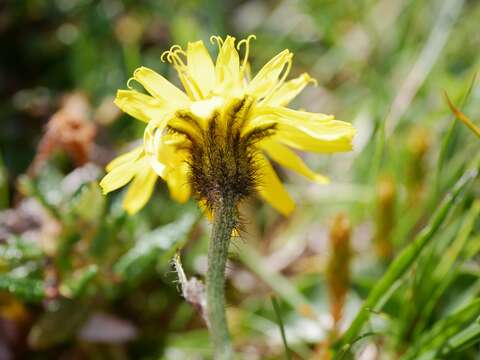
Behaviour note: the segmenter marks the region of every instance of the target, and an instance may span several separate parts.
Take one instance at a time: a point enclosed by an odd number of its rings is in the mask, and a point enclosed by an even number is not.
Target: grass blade
[[[478,137],[480,137],[480,128],[477,127],[463,112],[452,103],[446,92],[444,92],[444,96],[448,105],[450,109],[454,114],[458,120],[462,122]]]
[[[423,280],[419,286],[423,287],[428,295],[428,298],[421,310],[417,315],[416,326],[415,333],[423,332],[424,328],[438,303],[446,291],[458,275],[459,264],[467,259],[461,254],[465,252],[465,247],[468,241],[474,238],[470,236],[480,213],[480,200],[476,200],[470,210],[463,220],[462,224],[452,243],[444,252],[449,255],[442,257],[442,261],[438,261],[438,257],[434,257],[438,265],[433,269],[428,269],[429,277]]]
[[[409,350],[403,355],[402,360],[413,360],[418,358],[420,354],[427,353],[437,354],[438,349],[444,348],[448,341],[453,340],[456,335],[461,333],[465,328],[468,325],[477,318],[480,311],[480,299],[476,298],[465,306],[449,316],[444,318],[436,323],[430,331],[425,333],[414,346],[411,346]],[[438,358],[434,356],[433,359]]]
[[[442,353],[442,356],[446,356],[453,353],[465,350],[470,347],[480,342],[480,324],[476,323],[467,328],[456,335],[452,337],[452,338],[447,344]]]
[[[440,184],[441,174],[448,156],[450,146],[454,139],[457,126],[457,122],[453,121],[450,126],[446,134],[443,138],[438,159],[437,164],[435,171],[435,181],[434,190],[435,194],[438,194],[440,188]],[[459,109],[462,109],[467,103],[472,93],[474,86],[476,82],[476,73],[472,79],[464,95]]]
[[[283,343],[285,350],[285,357],[287,360],[291,360],[291,356],[290,349],[289,349],[286,337],[285,332],[283,321],[278,303],[275,297],[273,296],[272,295],[271,302],[272,300],[272,305],[275,312],[280,330]]]
[[[369,294],[357,315],[346,332],[336,345],[337,349],[350,345],[353,339],[357,338],[364,324],[369,318],[371,311],[379,311],[392,293],[392,289],[394,289],[403,276],[410,268],[420,254],[423,248],[428,244],[442,224],[458,197],[472,180],[478,176],[478,165],[476,168],[463,176],[456,184],[451,192],[447,195],[442,203],[432,217],[431,221],[415,239],[412,243],[405,248],[393,262],[386,272]]]

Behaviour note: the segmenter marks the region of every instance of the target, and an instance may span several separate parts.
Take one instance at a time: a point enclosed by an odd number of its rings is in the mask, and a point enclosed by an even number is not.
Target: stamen
[[[203,98],[203,95],[198,84],[196,82],[192,77],[188,70],[186,63],[188,59],[187,53],[178,45],[173,45],[169,50],[164,52],[161,56],[161,60],[165,62],[166,57],[167,61],[175,67],[188,95],[192,98],[199,99]]]
[[[134,90],[134,88],[131,84],[131,81],[136,81],[135,76],[135,74],[136,70],[134,73],[134,76],[129,78],[127,82],[127,86],[130,90]]]
[[[174,52],[180,50],[182,50],[182,47],[180,45],[176,44],[172,46],[171,45],[170,52]]]
[[[291,53],[289,53],[287,62],[287,66],[283,72],[282,71],[282,75],[277,85],[277,87],[281,86],[284,82],[288,75],[291,69],[292,63],[293,54]]]
[[[187,67],[178,56],[176,56],[174,65],[183,84],[186,90],[190,97],[198,100],[204,98],[203,94],[198,84],[195,80],[191,75]]]
[[[264,99],[260,101],[259,105],[260,105],[268,101],[275,92],[282,86],[286,79],[291,69],[292,63],[293,54],[292,53],[288,53],[288,58],[286,62],[286,66],[282,71],[279,81],[277,83],[271,90],[264,98]]]
[[[237,44],[236,48],[238,49],[236,50],[240,50],[241,46],[245,44],[245,52],[241,67],[240,68],[240,72],[242,76],[247,65],[249,54],[250,42],[252,39],[256,39],[256,35],[251,34],[245,39],[240,40]]]
[[[165,62],[165,56],[169,56],[168,55],[170,52],[170,50],[167,50],[162,53],[160,58],[162,62]]]
[[[242,70],[244,70],[244,74],[243,75],[245,79],[245,80],[248,84],[250,82],[252,77],[251,74],[251,66],[249,62],[247,62],[245,68]]]
[[[172,63],[172,57],[178,53],[183,54],[186,58],[186,53],[185,53],[180,45],[176,44],[172,46],[171,47],[169,50],[165,51],[162,53],[160,58],[162,62],[165,62],[165,57],[166,57],[168,62]]]
[[[224,41],[221,37],[217,35],[214,35],[210,37],[210,41],[212,45],[213,44],[216,42],[219,49],[223,46]]]
[[[167,57],[168,61],[172,64],[177,67],[183,68],[186,66],[184,62],[179,55],[175,52],[170,52]]]
[[[311,77],[309,74],[306,73],[303,75],[307,77],[307,81],[308,83],[312,83],[314,87],[318,86],[318,82],[317,79]]]

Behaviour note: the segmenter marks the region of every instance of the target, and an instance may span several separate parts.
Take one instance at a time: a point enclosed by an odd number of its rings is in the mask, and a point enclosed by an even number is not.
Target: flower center
[[[190,112],[177,112],[175,121],[170,122],[169,129],[174,132],[185,135],[188,140],[188,147],[191,185],[194,193],[198,198],[206,203],[207,207],[212,208],[222,198],[228,197],[236,201],[251,195],[255,190],[258,180],[258,167],[256,159],[258,153],[257,142],[273,134],[276,124],[245,129],[255,100],[248,96],[241,99],[236,99],[222,107],[223,99],[217,97],[207,100],[199,101],[193,104]],[[208,113],[207,117],[199,117]]]

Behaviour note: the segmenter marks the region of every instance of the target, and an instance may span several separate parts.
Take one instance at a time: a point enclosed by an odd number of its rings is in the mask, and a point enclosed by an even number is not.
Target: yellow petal
[[[108,193],[117,189],[127,184],[140,170],[143,166],[148,165],[145,161],[144,157],[139,160],[125,163],[115,167],[101,180],[100,185],[102,189],[104,194]]]
[[[313,113],[304,111],[294,110],[286,107],[274,106],[269,106],[261,106],[256,108],[253,117],[262,116],[273,116],[277,117],[281,121],[292,124],[301,124],[305,123],[331,120],[335,119],[333,115],[328,115],[320,113]]]
[[[266,96],[275,89],[280,80],[280,74],[284,77],[288,74],[290,64],[293,55],[288,50],[284,50],[273,58],[266,64],[263,67],[247,86],[247,93],[251,94],[258,99],[260,99]]]
[[[150,198],[153,192],[157,176],[149,167],[143,167],[139,173],[135,177],[129,187],[126,195],[123,201],[123,206],[126,211],[131,215],[139,211],[146,203]]]
[[[174,168],[182,166],[186,161],[188,157],[188,151],[178,148],[182,143],[185,139],[182,135],[174,134],[162,134],[161,138],[158,142],[156,148],[156,154],[159,161],[165,165],[170,168]]]
[[[133,78],[137,81],[152,95],[157,98],[168,102],[175,107],[183,107],[188,106],[189,102],[188,96],[162,76],[149,68],[141,67],[134,72]]]
[[[292,100],[305,88],[308,83],[316,83],[316,81],[310,77],[306,72],[298,77],[282,84],[271,96],[266,103],[271,106],[285,106],[289,104],[291,100]]]
[[[110,162],[106,167],[106,171],[109,172],[113,170],[115,168],[121,165],[137,160],[141,154],[143,150],[143,146],[139,146],[128,152],[117,157]]]
[[[235,48],[235,37],[227,36],[221,47],[217,58],[215,70],[217,82],[217,86],[220,86],[220,92],[226,91],[232,93],[239,90],[241,85],[240,82],[239,54]]]
[[[118,90],[114,102],[122,111],[142,121],[147,122],[153,119],[164,115],[168,109],[168,107],[165,102],[147,95],[131,90]]]
[[[315,182],[322,184],[328,183],[328,178],[319,174],[317,174],[308,168],[308,167],[301,158],[301,157],[287,147],[273,140],[265,140],[260,143],[260,147],[266,151],[270,158],[277,162],[281,165],[294,171],[306,177]]]
[[[189,199],[191,191],[188,176],[189,169],[188,168],[188,164],[184,163],[171,169],[166,178],[166,180],[170,193],[171,197],[175,200],[181,203],[185,203]]]
[[[167,166],[155,156],[151,156],[151,161],[150,165],[155,173],[160,177],[163,179],[165,179],[167,171]]]
[[[263,155],[259,155],[257,160],[260,168],[260,176],[258,188],[259,195],[278,211],[285,216],[289,215],[295,209],[295,204],[281,182],[268,160]]]
[[[188,70],[194,80],[200,89],[204,98],[208,96],[215,83],[215,68],[209,53],[204,45],[203,41],[196,41],[198,42],[188,43],[187,50],[187,64]]]
[[[256,115],[261,114],[251,120],[247,128],[250,129],[256,126],[277,123],[277,128],[272,138],[289,146],[302,150],[325,153],[345,151],[350,151],[352,148],[352,140],[355,134],[355,130],[353,126],[346,122],[335,120],[333,116],[326,115],[301,111],[297,111],[281,107],[263,107],[256,110]]]
[[[143,141],[145,153],[152,158],[158,154],[158,147],[160,147],[164,140],[165,136],[169,136],[169,135],[162,133],[171,118],[166,116],[166,117],[150,121],[146,127],[144,133]]]
[[[192,102],[190,109],[193,114],[202,119],[209,119],[214,111],[221,108],[224,103],[224,99],[219,96],[215,96],[208,99]]]
[[[272,138],[288,146],[304,151],[309,151],[321,153],[325,153],[344,152],[352,150],[352,140],[354,133],[348,126],[342,124],[338,125],[334,124],[329,124],[330,131],[328,134],[324,133],[314,137],[294,127],[288,126],[279,126],[278,129]],[[334,121],[337,123],[344,123],[339,121]]]
[[[185,136],[173,133],[169,133],[165,134],[160,132],[154,134],[154,138],[147,141],[146,146],[149,150],[148,154],[150,155],[150,165],[155,172],[164,180],[168,181],[168,174],[173,170],[184,166],[188,157],[188,153],[184,150],[179,150],[179,148],[185,140]]]
[[[201,211],[204,212],[205,215],[210,222],[214,221],[213,220],[213,216],[212,212],[208,209],[205,201],[203,200],[199,200],[198,203],[198,205]]]

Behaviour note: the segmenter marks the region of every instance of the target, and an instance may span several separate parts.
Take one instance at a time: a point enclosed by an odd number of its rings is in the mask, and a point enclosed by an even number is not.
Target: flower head
[[[170,62],[176,70],[185,91],[179,89],[159,74],[146,67],[138,68],[131,79],[142,85],[149,95],[133,90],[119,90],[115,102],[125,112],[146,123],[143,145],[113,160],[107,167],[108,173],[100,183],[106,194],[131,182],[123,205],[131,214],[137,211],[150,199],[157,176],[166,181],[172,197],[181,202],[186,201],[192,193],[208,210],[219,198],[227,196],[238,201],[256,192],[282,214],[287,215],[294,209],[294,203],[273,169],[269,159],[318,183],[327,183],[327,178],[311,171],[293,149],[323,153],[350,151],[355,130],[349,123],[335,120],[334,116],[289,109],[287,105],[313,80],[307,73],[286,82],[294,54],[285,49],[273,58],[250,80],[248,59],[251,36],[235,44],[235,38],[227,35],[226,39],[212,36],[211,41],[217,43],[219,50],[215,65],[202,41],[188,43],[186,51],[176,45],[162,55],[162,60]],[[246,48],[242,59],[238,53],[241,47]]]

